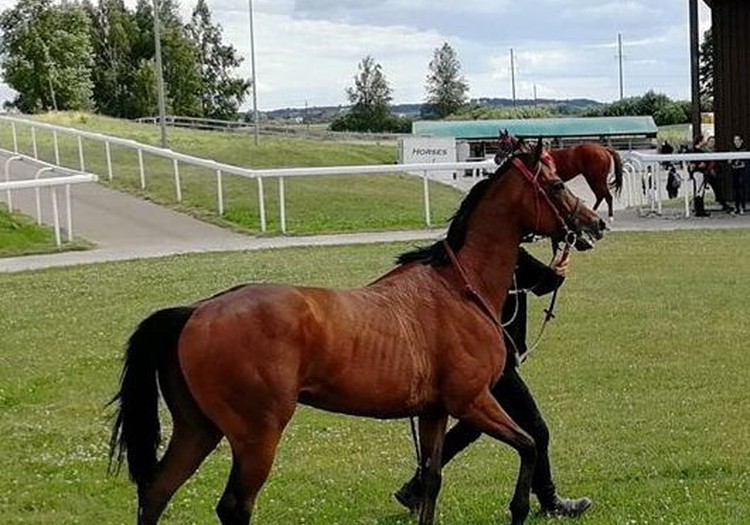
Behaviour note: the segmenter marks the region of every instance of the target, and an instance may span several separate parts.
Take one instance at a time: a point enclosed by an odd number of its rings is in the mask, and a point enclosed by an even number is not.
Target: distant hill
[[[294,120],[312,122],[329,122],[349,106],[319,106],[304,108],[284,108],[262,112],[264,117],[273,120]],[[575,113],[587,108],[602,106],[603,104],[594,100],[582,98],[565,100],[549,99],[516,99],[515,106],[554,106],[560,109],[560,113]],[[509,108],[514,106],[513,100],[505,98],[479,98],[470,100],[472,105],[493,108]],[[424,103],[405,103],[403,104],[393,104],[392,109],[393,113],[412,118],[418,118]]]

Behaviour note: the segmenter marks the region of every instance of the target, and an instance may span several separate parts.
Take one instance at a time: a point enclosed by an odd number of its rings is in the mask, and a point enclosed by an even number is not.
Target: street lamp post
[[[254,35],[253,1],[253,0],[249,0],[249,24],[251,63],[252,85],[253,107],[254,135],[254,139],[256,147],[259,143],[259,120],[257,106],[257,80],[255,58]]]
[[[155,55],[157,80],[158,100],[159,118],[161,134],[161,148],[168,148],[167,140],[167,136],[165,116],[165,99],[162,61],[160,27],[160,4],[159,0],[153,0],[154,14],[154,25]]]

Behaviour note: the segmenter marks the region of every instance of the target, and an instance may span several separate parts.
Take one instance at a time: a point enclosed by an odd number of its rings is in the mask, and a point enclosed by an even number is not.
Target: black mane
[[[513,158],[530,156],[526,153],[516,153],[505,160],[492,175],[474,185],[459,206],[458,210],[451,217],[445,241],[447,242],[453,251],[457,251],[464,245],[470,217],[492,184],[511,168]],[[441,239],[429,246],[416,248],[401,254],[396,258],[396,264],[401,265],[416,262],[441,266],[449,264],[449,260],[444,245],[444,240]]]

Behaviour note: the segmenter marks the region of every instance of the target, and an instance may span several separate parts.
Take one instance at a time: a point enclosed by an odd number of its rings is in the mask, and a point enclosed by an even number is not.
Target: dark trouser
[[[732,188],[736,211],[744,210],[746,200],[744,174],[742,171],[732,171]]]
[[[525,431],[534,439],[536,443],[538,456],[532,482],[532,490],[536,495],[542,507],[551,505],[555,494],[555,488],[552,478],[551,469],[548,452],[549,440],[549,431],[541,413],[535,402],[531,393],[515,367],[509,363],[499,381],[492,389],[492,393],[506,413]],[[481,432],[470,425],[459,421],[447,434],[444,445],[442,462],[444,466],[460,452],[480,436]]]

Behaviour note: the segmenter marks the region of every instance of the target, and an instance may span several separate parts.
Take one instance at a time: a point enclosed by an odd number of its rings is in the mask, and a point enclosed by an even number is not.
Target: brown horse
[[[594,143],[588,143],[568,148],[554,149],[548,150],[554,161],[557,174],[563,181],[568,181],[582,174],[597,199],[592,209],[597,210],[602,201],[606,201],[608,208],[608,218],[613,221],[613,198],[610,187],[618,196],[622,190],[623,178],[623,167],[621,158],[618,152],[611,148]],[[522,139],[518,139],[506,131],[499,133],[500,148],[495,158],[498,164],[502,163],[502,158],[508,150],[523,149],[529,149]],[[610,183],[609,175],[613,172],[614,176]]]
[[[216,511],[223,525],[248,525],[258,493],[269,473],[281,435],[299,403],[335,412],[378,418],[418,416],[426,492],[420,512],[420,525],[433,524],[436,497],[441,483],[440,456],[447,417],[451,415],[514,447],[521,456],[521,467],[510,507],[514,525],[522,525],[529,511],[529,494],[536,453],[534,441],[509,418],[489,392],[502,371],[506,357],[497,317],[511,282],[522,235],[529,233],[562,236],[573,230],[599,239],[606,225],[579,201],[541,160],[541,140],[535,152],[515,155],[491,177],[478,183],[464,200],[450,224],[446,240],[404,256],[394,270],[362,289],[340,290],[267,284],[236,287],[190,306],[160,310],[141,322],[129,340],[119,391],[113,400],[119,405],[111,439],[110,460],[119,465],[125,455],[138,491],[138,525],[155,525],[171,497],[225,435],[231,447],[234,465]],[[157,407],[160,390],[173,417],[173,432],[164,456],[157,462],[160,427]]]

